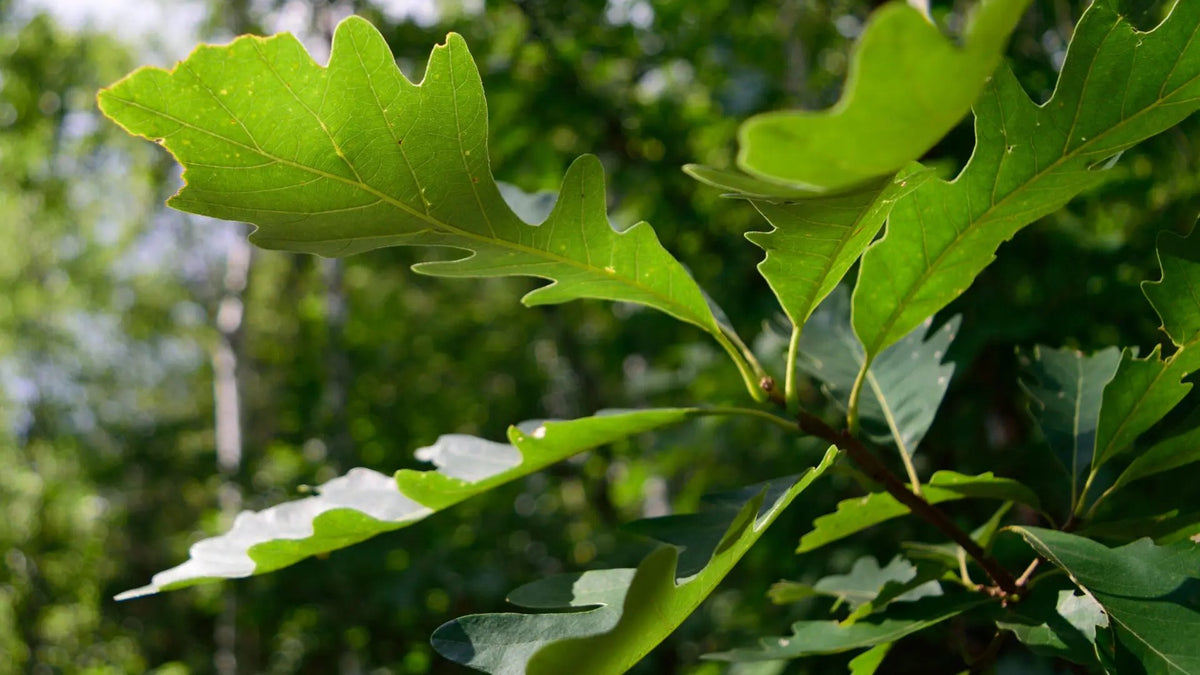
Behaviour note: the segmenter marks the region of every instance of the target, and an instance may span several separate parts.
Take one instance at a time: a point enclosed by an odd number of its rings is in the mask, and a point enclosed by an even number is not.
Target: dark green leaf
[[[439,469],[430,471],[401,470],[394,478],[361,467],[319,486],[316,495],[256,512],[242,511],[228,533],[193,544],[188,562],[155,575],[149,585],[120,594],[119,600],[226,578],[239,578],[269,572],[295,563],[310,556],[350,546],[381,533],[405,527],[447,507],[593,447],[703,414],[699,409],[663,409],[608,414],[571,421],[525,424],[527,431],[509,427],[510,446],[465,435],[443,435],[434,445],[417,451],[418,458],[432,462]]]
[[[1035,652],[1099,669],[1096,651],[1097,630],[1109,627],[1108,618],[1100,604],[1091,595],[1080,591],[1067,580],[1058,585],[1055,578],[1040,581],[1036,589],[1020,602],[1009,606],[1006,617],[997,621],[997,627],[1010,631],[1024,644]]]
[[[1080,481],[1089,469],[1096,444],[1096,429],[1105,387],[1115,374],[1120,360],[1120,351],[1113,347],[1088,355],[1069,349],[1057,349],[1040,346],[1034,349],[1030,358],[1026,359],[1025,367],[1034,380],[1025,387],[1035,403],[1034,414],[1048,443],[1071,477],[1072,504],[1082,488]]]
[[[1116,660],[1123,673],[1144,672],[1150,674],[1188,674],[1200,672],[1200,591],[1200,544],[1189,540],[1166,546],[1156,546],[1148,538],[1112,549],[1086,538],[1057,531],[1038,528],[1017,527],[1013,529],[1027,540],[1036,552],[1067,572],[1073,581],[1093,596],[1106,613],[1118,647]]]
[[[537,609],[559,610],[550,614],[491,614],[467,616],[445,624],[433,634],[433,647],[449,659],[490,673],[601,674],[625,672],[671,632],[701,603],[790,502],[828,468],[838,452],[831,447],[820,464],[799,476],[733,492],[709,500],[710,509],[697,514],[644,521],[632,528],[672,544],[657,549],[634,570],[604,570],[549,578],[529,585],[514,593],[513,602],[533,603]],[[589,593],[577,599],[574,588],[583,587]],[[562,610],[592,606],[571,613]],[[608,586],[601,596],[592,591]]]
[[[871,16],[851,55],[850,72],[840,102],[826,112],[796,111],[766,113],[749,119],[740,129],[740,168],[763,179],[804,187],[836,190],[892,173],[924,154],[965,115],[1001,59],[1008,37],[1028,4],[1028,0],[983,0],[969,21],[962,48],[944,35],[917,10],[901,2],[890,2]]]
[[[1152,32],[1138,32],[1106,3],[1096,2],[1085,13],[1076,29],[1053,96],[1041,106],[1031,101],[1007,67],[999,68],[974,107],[977,142],[971,160],[955,181],[931,181],[898,202],[891,213],[886,236],[864,254],[854,298],[854,328],[872,358],[961,294],[993,259],[997,247],[1026,225],[1066,204],[1072,197],[1106,179],[1101,165],[1127,148],[1176,124],[1200,107],[1200,41],[1192,39],[1200,16],[1200,3],[1177,2],[1168,18]]]
[[[807,552],[882,522],[909,513],[906,507],[885,491],[839,502],[836,512],[815,519],[813,530],[802,537],[797,552]],[[1020,502],[1041,509],[1036,493],[1015,480],[995,477],[991,472],[972,477],[949,471],[941,471],[934,474],[930,481],[921,488],[925,499],[932,504],[967,498],[981,498]]]
[[[1194,427],[1194,428],[1159,442],[1139,454],[1115,482],[1112,489],[1116,490],[1131,482],[1160,473],[1168,471],[1200,461],[1200,424]],[[1194,421],[1200,423],[1199,416],[1193,416]]]

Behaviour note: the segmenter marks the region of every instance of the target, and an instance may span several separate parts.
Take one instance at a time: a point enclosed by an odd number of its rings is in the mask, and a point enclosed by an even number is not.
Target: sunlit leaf
[[[885,521],[909,513],[909,509],[885,491],[839,502],[835,512],[817,518],[811,531],[802,537],[797,552],[807,552]],[[966,498],[979,498],[1021,502],[1040,510],[1040,503],[1035,493],[1028,487],[1012,479],[995,477],[991,472],[972,477],[950,471],[941,471],[934,474],[930,481],[922,486],[922,494],[926,501],[934,504]]]
[[[418,458],[434,463],[438,470],[424,471],[401,470],[393,477],[359,467],[316,488],[316,495],[256,512],[242,511],[228,533],[193,544],[188,562],[155,575],[149,585],[120,594],[119,600],[226,578],[239,578],[273,571],[314,555],[350,546],[376,535],[410,525],[442,509],[588,449],[636,434],[679,422],[702,412],[697,409],[663,409],[603,415],[564,422],[534,423],[508,429],[511,446],[464,435],[441,436],[435,445],[417,451]]]
[[[475,277],[523,275],[552,280],[523,298],[527,305],[558,303],[585,297],[635,302],[654,307],[715,334],[720,331],[698,287],[644,222],[619,233],[607,221],[603,172],[596,157],[582,156],[568,170],[551,214],[539,225],[524,222],[505,201],[490,172],[487,110],[479,74],[462,38],[452,33],[431,55],[422,83],[414,85],[401,74],[383,37],[365,20],[351,16],[336,28],[328,68],[317,65],[293,36],[242,37],[225,46],[202,46],[169,72],[145,67],[100,94],[101,109],[130,132],[159,142],[183,164],[186,185],[169,203],[180,210],[257,225],[251,240],[264,247],[339,256],[394,245],[452,247],[469,253],[463,258],[417,264],[416,270],[430,275]]]
[[[898,202],[892,210],[886,235],[864,254],[854,298],[854,328],[872,358],[960,295],[993,259],[996,249],[1024,226],[1066,204],[1074,196],[1105,179],[1104,163],[1125,149],[1176,124],[1200,107],[1200,41],[1192,39],[1200,14],[1200,3],[1177,2],[1166,20],[1151,32],[1140,32],[1118,15],[1109,2],[1092,2],[1078,24],[1052,97],[1040,107],[1031,100],[1006,66],[998,69],[975,106],[976,148],[966,168],[951,182],[932,180]]]
[[[441,654],[457,662],[490,673],[601,674],[625,672],[678,626],[705,598],[790,502],[828,468],[838,453],[831,447],[820,464],[800,475],[710,499],[710,509],[691,515],[644,521],[634,529],[669,543],[645,558],[636,570],[604,570],[552,577],[522,587],[509,598],[515,604],[552,613],[470,615],[445,624],[434,633],[432,644]]]
[[[1148,539],[1142,539],[1118,548],[1110,548],[1080,536],[1039,528],[1013,527],[1037,553],[1067,572],[1073,581],[1093,596],[1107,614],[1116,649],[1114,660],[1122,673],[1186,674],[1200,671],[1200,596],[1200,544],[1189,540],[1165,546],[1156,546]]]
[[[834,190],[892,173],[924,154],[965,115],[1001,59],[1008,38],[1028,4],[1028,0],[983,0],[968,20],[961,47],[943,34],[922,13],[902,2],[891,2],[872,14],[851,55],[849,74],[840,102],[828,111],[789,111],[766,113],[749,119],[740,129],[739,167],[760,178],[792,185]]]
[[[848,666],[850,675],[873,675],[878,669],[894,643],[884,643],[871,648],[857,656],[849,662]]]

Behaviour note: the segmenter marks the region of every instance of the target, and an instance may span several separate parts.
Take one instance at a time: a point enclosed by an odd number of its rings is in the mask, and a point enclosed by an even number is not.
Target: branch
[[[815,416],[802,410],[796,414],[800,431],[820,438],[842,449],[864,473],[883,485],[887,492],[921,518],[930,523],[960,546],[967,554],[979,564],[1007,597],[1019,594],[1019,586],[1009,572],[983,550],[965,531],[960,528],[943,512],[912,491],[856,438],[847,431],[837,431]]]

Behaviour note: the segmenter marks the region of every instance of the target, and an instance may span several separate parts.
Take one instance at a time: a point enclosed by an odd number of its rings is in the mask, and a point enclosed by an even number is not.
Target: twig
[[[796,417],[801,431],[818,437],[842,449],[858,467],[871,478],[884,486],[885,490],[914,513],[931,524],[955,542],[973,559],[980,565],[1006,597],[1017,595],[1020,589],[1011,574],[987,553],[942,511],[936,508],[922,497],[915,494],[856,438],[847,431],[837,431],[815,416],[800,410]]]

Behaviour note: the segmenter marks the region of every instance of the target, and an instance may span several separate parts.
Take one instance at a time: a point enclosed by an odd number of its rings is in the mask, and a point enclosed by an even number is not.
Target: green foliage
[[[964,34],[962,48],[954,44],[915,8],[902,3],[889,3],[872,15],[853,52],[846,88],[838,105],[826,113],[776,112],[752,117],[741,128],[739,166],[750,173],[769,180],[828,190],[844,188],[870,178],[893,173],[931,148],[965,115],[1001,59],[1007,40],[1029,1],[986,0],[977,7]]]
[[[122,598],[270,571],[400,528],[578,455],[674,425],[693,430],[682,460],[661,470],[693,502],[706,483],[688,484],[701,467],[736,485],[732,465],[759,475],[748,488],[714,494],[694,513],[637,520],[624,531],[659,542],[637,565],[542,576],[508,596],[521,613],[472,613],[444,624],[433,633],[432,647],[454,662],[492,673],[626,672],[681,626],[752,551],[788,508],[812,507],[812,526],[783,536],[805,554],[855,534],[887,540],[888,555],[852,555],[822,571],[803,570],[771,588],[771,599],[796,609],[827,602],[836,618],[793,620],[789,636],[756,624],[757,647],[736,648],[715,637],[709,660],[765,663],[862,650],[847,667],[868,674],[916,640],[936,639],[942,622],[991,642],[954,662],[976,673],[993,668],[1009,632],[1031,651],[1097,671],[1167,673],[1200,670],[1196,647],[1196,514],[1165,490],[1152,497],[1148,514],[1122,511],[1131,485],[1195,463],[1196,414],[1185,379],[1200,366],[1200,235],[1159,237],[1160,281],[1143,285],[1170,341],[1141,358],[1133,345],[1093,351],[1040,346],[1024,350],[1029,402],[1048,448],[1066,469],[1067,485],[1039,476],[1035,461],[1013,463],[1017,478],[1000,477],[999,461],[956,437],[961,461],[920,478],[933,453],[963,409],[937,416],[960,364],[948,357],[971,318],[935,316],[985,272],[1003,241],[1111,177],[1123,151],[1177,124],[1200,106],[1200,5],[1179,2],[1153,31],[1138,31],[1111,2],[1095,1],[1080,19],[1053,93],[1037,106],[1001,54],[1029,3],[982,0],[956,47],[931,18],[898,1],[877,9],[854,47],[842,102],[826,113],[766,112],[741,126],[740,173],[704,165],[687,166],[689,175],[753,206],[772,228],[745,235],[766,253],[758,268],[788,320],[789,337],[762,363],[784,365],[778,380],[741,341],[730,320],[644,221],[620,232],[610,223],[602,160],[587,154],[571,163],[556,193],[529,194],[492,178],[488,112],[477,64],[456,33],[434,49],[419,85],[402,75],[383,36],[361,17],[344,20],[335,31],[328,67],[316,64],[293,36],[241,37],[224,47],[201,47],[173,70],[139,69],[100,94],[101,109],[131,133],[160,143],[183,165],[185,185],[169,202],[180,210],[255,224],[251,240],[263,247],[337,257],[398,246],[451,247],[467,255],[416,264],[419,273],[455,277],[533,276],[552,282],[525,295],[527,306],[596,298],[652,307],[709,333],[729,356],[756,407],[725,406],[731,390],[720,376],[697,370],[646,374],[635,359],[624,362],[630,380],[680,382],[712,407],[651,408],[509,427],[508,445],[465,434],[446,435],[416,453],[435,470],[400,470],[392,477],[361,467],[321,484],[314,496],[241,515],[226,534],[195,544],[189,560]],[[975,148],[959,177],[946,182],[916,160],[944,139],[970,107],[974,110]],[[704,416],[759,424],[745,446],[786,435],[782,465],[803,473],[773,480],[777,463],[758,467],[748,449],[719,457],[730,420],[695,428]],[[826,450],[820,461],[797,459],[796,436],[814,436]],[[835,507],[808,502],[826,475],[825,485],[843,497]],[[555,478],[586,471],[598,454],[560,469]],[[856,262],[859,268],[852,296],[837,287]],[[570,325],[555,336],[567,344],[589,331]],[[975,511],[976,500],[1001,501],[999,509]],[[883,533],[871,526],[910,516]],[[939,535],[912,528],[923,521]]]
[[[1193,638],[1200,629],[1200,597],[1197,593],[1200,565],[1200,551],[1195,542],[1187,541],[1167,546],[1158,546],[1144,538],[1119,548],[1111,549],[1088,539],[1057,531],[1023,527],[1015,529],[1037,552],[1062,569],[1103,608],[1108,624],[1103,632],[1089,627],[1106,667],[1116,672],[1189,673],[1200,669],[1200,647]],[[1083,625],[1101,626],[1101,621],[1092,610],[1084,610],[1091,617]]]
[[[509,601],[527,608],[555,611],[547,614],[502,614],[467,616],[452,622],[433,633],[433,644],[445,657],[490,673],[524,672],[531,673],[614,673],[626,671],[691,614],[793,499],[824,473],[837,455],[831,447],[819,464],[798,476],[710,497],[711,509],[700,514],[675,516],[633,523],[632,530],[669,544],[646,557],[636,570],[604,570],[542,580],[516,590]],[[563,614],[567,609],[597,607]]]
[[[1065,205],[1071,198],[1105,180],[1105,168],[1125,149],[1176,124],[1200,106],[1200,45],[1191,39],[1200,11],[1194,3],[1178,3],[1160,26],[1148,33],[1138,32],[1106,2],[1095,2],[1080,19],[1052,98],[1040,106],[1030,99],[1007,66],[1000,66],[974,105],[976,145],[969,163],[952,182],[935,181],[895,205],[886,236],[864,255],[855,291],[854,328],[870,359],[964,292],[974,278],[993,260],[997,247],[1027,225]]]

